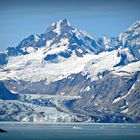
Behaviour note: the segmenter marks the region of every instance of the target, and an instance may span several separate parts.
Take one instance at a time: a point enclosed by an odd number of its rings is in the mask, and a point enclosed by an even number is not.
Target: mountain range
[[[31,35],[24,39],[15,47],[10,47],[0,53],[0,121],[15,121],[38,122],[102,122],[106,123],[123,122],[123,123],[130,122],[140,122],[140,21],[135,22],[124,32],[115,37],[95,37],[86,32],[73,27],[66,18],[54,23],[43,33],[39,35]]]

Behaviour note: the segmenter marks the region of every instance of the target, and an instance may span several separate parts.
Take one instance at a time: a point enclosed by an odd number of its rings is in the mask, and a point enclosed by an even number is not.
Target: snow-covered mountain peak
[[[130,31],[133,30],[140,29],[140,21],[135,21],[128,30]]]
[[[8,47],[5,51],[0,53],[0,121],[17,121],[50,122],[99,122],[116,122],[120,123],[123,122],[140,122],[140,102],[139,98],[140,92],[140,27],[140,21],[135,22],[132,26],[118,37],[101,37],[103,38],[94,37],[85,32],[72,27],[66,19],[62,19],[49,27],[46,32],[39,35],[31,35],[22,40],[16,47]]]
[[[70,24],[68,20],[66,19],[63,19],[59,20],[60,21],[54,23],[49,27],[47,28],[47,32],[51,32],[52,31],[58,34],[60,34],[64,32],[67,32],[73,29],[71,25],[70,27]]]
[[[135,21],[137,22],[134,22],[126,32],[120,34],[119,37],[120,41],[122,41],[123,46],[126,46],[124,47],[128,46],[127,43],[131,41],[133,44],[134,47],[136,44],[139,45],[139,41],[140,31],[140,21]]]
[[[1,61],[0,62],[1,65],[6,65],[8,62],[9,57],[13,57],[22,55],[26,55],[38,51],[42,48],[44,48],[43,51],[41,59],[43,56],[45,61],[58,62],[59,58],[65,59],[69,58],[73,55],[75,55],[78,57],[82,57],[87,54],[98,54],[105,51],[109,51],[116,50],[120,47],[125,48],[130,48],[120,52],[121,55],[124,51],[126,55],[127,52],[133,52],[131,48],[135,48],[135,51],[132,53],[137,55],[134,56],[134,59],[128,61],[130,62],[133,60],[139,60],[139,36],[140,32],[139,28],[140,24],[140,21],[136,21],[127,31],[121,34],[120,35],[118,39],[118,37],[112,38],[108,38],[106,37],[102,38],[94,37],[90,35],[86,32],[72,27],[67,19],[62,19],[57,22],[53,23],[47,30],[45,33],[38,35],[31,35],[24,39],[15,47],[9,47],[4,53],[0,54]]]
[[[135,21],[137,22],[134,22],[126,32],[120,34],[119,36],[119,40],[121,44],[122,48],[123,49],[119,50],[118,56],[122,57],[121,58],[121,60],[117,66],[120,65],[127,65],[128,63],[135,62],[140,60],[140,21]]]
[[[102,46],[100,41],[99,38],[95,38],[91,37],[88,33],[85,32],[72,27],[67,19],[62,19],[57,22],[53,23],[47,30],[45,34],[46,40],[46,44],[50,43],[49,44],[48,46],[47,44],[47,48],[51,49],[50,50],[54,49],[61,50],[61,48],[65,48],[65,51],[64,49],[63,53],[66,54],[66,57],[70,57],[72,55],[70,54],[75,54],[79,57],[81,57],[86,54],[89,53],[93,53],[97,54],[103,50],[103,46]],[[62,53],[62,51],[60,52]]]
[[[62,19],[57,22],[61,27],[64,26],[70,26],[70,24],[68,20],[66,19]]]

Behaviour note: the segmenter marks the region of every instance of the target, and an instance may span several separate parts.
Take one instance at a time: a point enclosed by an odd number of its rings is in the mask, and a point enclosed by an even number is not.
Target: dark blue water
[[[138,124],[0,124],[0,128],[5,130],[9,132],[5,133],[0,133],[0,140],[140,140],[140,125]]]

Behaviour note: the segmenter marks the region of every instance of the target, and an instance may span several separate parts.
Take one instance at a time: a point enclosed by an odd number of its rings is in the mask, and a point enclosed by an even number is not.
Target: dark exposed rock
[[[139,72],[135,73],[130,77],[128,77],[114,76],[111,72],[107,72],[102,78],[96,81],[91,82],[90,78],[87,78],[87,75],[82,75],[82,73],[77,74],[73,74],[64,79],[53,82],[47,85],[45,85],[45,81],[36,82],[31,84],[32,83],[21,84],[20,86],[25,88],[26,86],[26,89],[22,90],[21,93],[38,93],[52,95],[61,95],[62,92],[66,95],[73,96],[80,96],[81,98],[77,100],[69,101],[65,101],[63,102],[64,106],[65,106],[74,113],[83,114],[90,117],[96,122],[140,122],[140,117],[139,119],[140,113],[139,108],[140,104],[139,97],[140,99],[140,94],[139,83],[138,79],[140,79],[140,74]],[[122,97],[128,94],[134,84],[135,84],[135,89],[131,91],[131,94],[130,94],[125,98],[115,103],[112,102],[117,98]],[[122,113],[123,110],[127,109],[127,107],[129,111],[125,113]],[[53,104],[48,102],[48,106],[54,106]],[[86,91],[86,89],[89,85],[90,89]],[[16,87],[16,83],[12,86]]]
[[[0,67],[2,65],[6,65],[8,62],[8,55],[5,53],[0,53]]]
[[[0,99],[5,100],[16,100],[18,96],[15,94],[14,94],[8,90],[5,86],[3,82],[0,81]]]
[[[8,132],[2,129],[0,129],[0,132]]]

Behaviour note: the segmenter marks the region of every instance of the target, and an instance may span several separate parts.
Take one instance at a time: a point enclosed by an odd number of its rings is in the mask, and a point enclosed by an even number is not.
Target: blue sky
[[[79,29],[85,30],[91,34],[99,37],[104,36],[116,36],[120,33],[125,31],[133,22],[140,19],[140,0],[82,0],[27,0],[0,0],[0,51],[2,51],[8,47],[13,47],[17,46],[20,41],[31,34],[39,34],[45,32],[46,28],[52,24],[52,23],[57,21],[63,18],[67,18],[70,21],[71,25]]]

